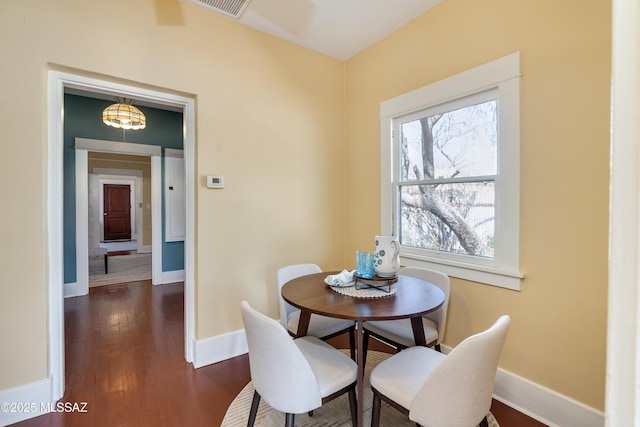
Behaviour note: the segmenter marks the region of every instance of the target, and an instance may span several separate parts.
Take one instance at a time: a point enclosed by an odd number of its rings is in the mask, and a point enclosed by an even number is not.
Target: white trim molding
[[[52,404],[58,399],[54,397],[53,384],[52,378],[49,378],[44,380],[0,391],[0,403],[4,405],[0,413],[0,426],[5,426],[16,423],[51,412]]]
[[[174,270],[172,271],[162,271],[158,279],[158,282],[155,282],[152,284],[157,285],[166,284],[184,281],[185,279],[185,270]]]
[[[135,239],[138,245],[137,250],[138,253],[151,252],[151,246],[147,246],[145,250],[143,250],[144,233],[144,220],[143,222],[144,213],[143,197],[144,189],[143,170],[125,169],[101,168],[94,167],[93,169],[89,171],[89,174],[94,174],[100,177],[121,179],[123,177],[129,177],[136,180],[136,190],[137,198],[134,203],[136,215],[136,227]],[[100,234],[102,237],[103,229]],[[90,156],[88,160],[92,160]]]
[[[141,191],[138,187],[138,179],[134,176],[129,177],[122,177],[118,179],[98,177],[98,183],[99,193],[97,211],[98,220],[100,227],[99,241],[104,241],[104,215],[101,214],[104,212],[104,186],[112,184],[119,185],[128,185],[130,189],[130,232],[131,240],[137,240],[138,218],[138,204],[137,202],[138,196]],[[91,215],[91,209],[89,209],[89,224],[92,224]],[[90,202],[88,206],[92,206]]]
[[[183,159],[184,157],[184,150],[180,149],[177,149],[165,148],[165,157],[178,158]]]
[[[116,153],[146,156],[162,156],[162,147],[153,145],[131,143],[83,138],[75,138],[75,148],[95,152]]]
[[[83,286],[81,285],[77,282],[72,282],[74,283],[65,283],[63,286],[63,297],[66,298],[75,297],[79,296],[86,295],[86,293],[82,293],[83,291]]]
[[[199,340],[194,340],[194,367],[198,368],[225,360],[244,354],[248,352],[248,348],[244,329]]]
[[[551,427],[560,426],[572,427],[576,426],[585,427],[602,427],[604,423],[604,413],[540,385],[502,369],[498,369],[494,390],[494,398],[510,407],[539,421]]]
[[[77,296],[87,295],[89,290],[89,266],[88,253],[89,249],[88,244],[89,223],[88,210],[88,151],[81,149],[75,149],[75,176],[76,182],[75,187],[76,207],[76,230],[75,234],[76,246],[76,282]]]
[[[162,218],[161,214],[156,215],[155,213],[162,213],[162,207],[161,203],[162,197],[162,177],[161,177],[162,163],[161,156],[155,155],[151,157],[151,171],[152,169],[151,186],[152,224],[152,284],[158,284],[161,282],[162,268]]]
[[[638,120],[640,113],[640,21],[640,3],[636,0],[613,0],[612,20],[611,132],[610,157],[609,252],[606,378],[606,425],[611,427],[626,426],[640,426],[640,227],[640,128]]]

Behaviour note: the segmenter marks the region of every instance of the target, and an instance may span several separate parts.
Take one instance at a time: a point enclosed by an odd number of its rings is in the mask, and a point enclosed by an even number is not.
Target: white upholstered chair
[[[371,427],[377,427],[379,423],[381,399],[408,415],[409,419],[425,427],[454,427],[487,426],[486,416],[490,409],[495,378],[498,364],[510,322],[509,315],[503,315],[487,330],[467,338],[446,355],[429,348],[417,346],[409,348],[392,356],[375,367],[371,373],[370,380],[374,396]]]
[[[439,351],[445,332],[446,318],[450,294],[450,280],[446,274],[431,269],[412,267],[406,267],[400,270],[399,274],[410,276],[432,283],[441,289],[445,296],[443,304],[440,308],[423,316],[422,320],[427,346],[432,347]],[[415,345],[414,337],[410,319],[399,319],[397,320],[375,321],[364,322],[363,329],[364,346],[365,356],[368,345],[369,334],[382,341],[395,347],[398,351]]]
[[[317,264],[296,264],[280,268],[277,272],[277,277],[278,293],[281,323],[289,332],[292,336],[296,336],[300,315],[300,310],[287,303],[282,297],[281,289],[284,284],[296,278],[303,276],[323,272]],[[324,340],[349,332],[351,356],[355,361],[355,322],[351,320],[347,320],[312,314],[310,320],[307,334]]]
[[[312,411],[328,401],[348,391],[353,425],[356,421],[356,390],[357,366],[355,362],[338,350],[318,338],[307,336],[295,339],[291,337],[279,322],[253,309],[246,301],[242,301],[241,310],[248,346],[251,378],[255,391],[247,425],[253,426],[261,398],[274,409],[286,413],[286,426],[293,427],[295,415]]]

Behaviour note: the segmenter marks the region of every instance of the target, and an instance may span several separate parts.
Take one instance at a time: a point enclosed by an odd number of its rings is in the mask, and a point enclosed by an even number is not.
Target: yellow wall
[[[526,277],[519,292],[453,279],[445,345],[454,346],[468,335],[488,327],[501,313],[512,315],[512,324],[501,361],[501,367],[602,411],[604,403],[607,275],[609,104],[611,5],[609,1],[526,2],[509,0],[447,0],[347,63],[347,156],[350,166],[347,172],[347,254],[372,245],[372,236],[380,232],[379,197],[379,106],[380,102],[517,51],[521,52],[521,211],[522,215],[521,265]]]
[[[47,130],[47,69],[56,69],[133,85],[142,84],[196,98],[196,172],[198,177],[196,216],[196,337],[202,339],[242,328],[238,302],[246,297],[259,309],[277,317],[275,270],[283,264],[314,261],[324,268],[339,268],[343,261],[345,180],[344,63],[248,28],[188,2],[145,0],[115,0],[108,3],[79,0],[0,1],[0,75],[3,97],[11,102],[2,104],[4,155],[0,157],[0,178],[11,185],[3,186],[2,198],[5,202],[0,229],[5,245],[0,261],[1,280],[0,291],[0,391],[47,378]],[[204,185],[204,175],[225,175],[225,190],[208,190]]]
[[[246,297],[259,309],[277,317],[275,271],[284,264],[313,261],[330,270],[351,264],[355,249],[371,247],[372,237],[379,232],[379,102],[515,51],[522,52],[522,267],[527,276],[519,293],[454,279],[446,345],[456,345],[462,338],[489,325],[500,313],[512,314],[513,323],[501,363],[508,370],[596,408],[603,408],[606,305],[609,65],[610,61],[610,1],[516,2],[509,0],[446,0],[430,12],[346,63],[294,46],[187,3],[167,0],[114,0],[108,3],[79,0],[0,1],[0,79],[5,102],[0,106],[6,155],[0,157],[0,178],[12,184],[3,186],[2,200],[21,202],[4,204],[0,233],[7,243],[0,259],[0,367],[0,390],[47,379],[47,69],[58,69],[113,81],[159,88],[196,98],[196,338],[201,339],[241,329],[238,302]],[[206,190],[204,175],[225,175],[225,190]],[[123,46],[133,40],[134,48],[103,49],[106,39]]]

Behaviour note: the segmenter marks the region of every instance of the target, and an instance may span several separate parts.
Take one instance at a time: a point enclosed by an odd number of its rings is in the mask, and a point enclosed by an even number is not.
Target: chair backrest
[[[489,413],[497,368],[510,322],[509,315],[503,315],[487,330],[467,338],[451,351],[426,379],[410,408],[409,418],[425,427],[435,426],[462,427],[476,425]]]
[[[251,378],[255,389],[266,402],[273,408],[280,411],[293,414],[307,412],[322,405],[322,396],[315,376],[308,362],[291,337],[279,322],[253,309],[246,301],[241,301],[241,310],[248,346]]]
[[[280,268],[277,272],[277,285],[280,314],[280,323],[286,328],[287,326],[289,314],[298,310],[298,309],[285,302],[281,295],[281,289],[284,284],[293,279],[303,276],[322,272],[321,268],[318,265],[309,263],[310,264],[299,264],[291,265]]]
[[[438,325],[438,343],[442,343],[443,341],[445,330],[447,313],[450,296],[450,281],[449,276],[441,272],[429,269],[416,267],[405,267],[401,269],[400,274],[414,277],[431,283],[439,287],[443,292],[445,296],[443,304],[439,309],[425,315],[423,316],[433,321]]]

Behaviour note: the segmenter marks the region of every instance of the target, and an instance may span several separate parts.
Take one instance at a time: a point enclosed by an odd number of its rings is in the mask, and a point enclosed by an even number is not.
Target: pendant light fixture
[[[146,117],[143,112],[133,105],[133,100],[127,100],[124,98],[116,98],[116,103],[105,108],[102,115],[103,121],[106,125],[118,128],[135,130],[144,129],[146,126]]]

